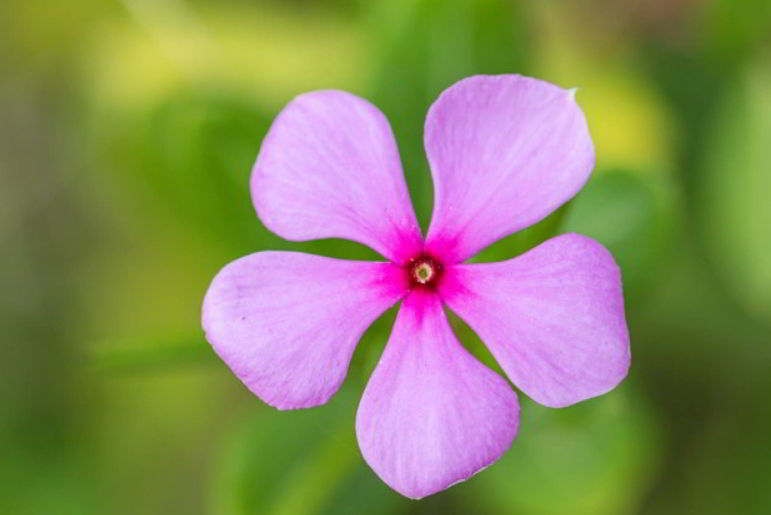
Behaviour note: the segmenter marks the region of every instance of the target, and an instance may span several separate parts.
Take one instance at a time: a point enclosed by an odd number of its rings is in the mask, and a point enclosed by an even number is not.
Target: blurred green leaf
[[[127,124],[119,140],[118,156],[121,168],[132,180],[139,178],[154,192],[162,206],[187,222],[196,230],[240,252],[253,250],[261,238],[271,238],[266,231],[260,229],[249,197],[248,178],[262,138],[269,126],[270,117],[262,113],[253,103],[238,99],[224,92],[184,90],[145,112],[136,114],[136,119]]]
[[[727,286],[747,310],[757,316],[771,321],[771,231],[768,224],[771,219],[771,144],[771,70],[766,59],[748,70],[727,97],[718,116],[714,121],[712,137],[705,149],[705,177],[701,206],[704,240],[712,252],[719,273]]]
[[[100,513],[93,498],[98,496],[82,479],[89,471],[70,462],[71,456],[62,456],[62,449],[48,449],[48,462],[41,456],[35,464],[13,459],[4,453],[4,460],[10,459],[6,464],[14,467],[14,474],[2,474],[3,484],[0,488],[0,508],[5,514],[32,515],[46,513],[54,513],[62,515],[78,515]],[[45,467],[39,467],[42,462]]]
[[[713,0],[706,3],[704,31],[711,53],[719,58],[725,63],[735,65],[753,53],[760,44],[768,43],[771,24],[771,3],[766,0]]]
[[[516,513],[526,515],[582,515],[595,515],[634,512],[661,459],[658,429],[649,408],[637,398],[624,391],[616,391],[599,398],[559,410],[542,407],[523,399],[519,434],[512,447],[499,462],[469,482],[468,486],[482,505],[494,513]]]
[[[503,377],[507,377],[483,341],[469,325],[464,320],[446,308],[446,312],[452,328],[459,342],[475,357],[491,369],[495,371]]]
[[[219,360],[210,345],[200,335],[191,337],[161,338],[157,337],[145,338],[124,338],[118,341],[107,341],[91,346],[87,352],[87,357],[96,370],[137,372],[161,369],[165,370],[175,367],[201,363],[214,363]]]
[[[494,262],[510,259],[536,246],[554,235],[557,230],[565,212],[565,207],[563,206],[536,224],[525,228],[495,242],[483,249],[476,255],[471,258],[471,262]]]
[[[413,512],[415,504],[392,490],[384,483],[375,474],[361,458],[357,464],[340,485],[332,494],[323,508],[319,513],[323,515],[357,514],[386,515]],[[347,428],[352,432],[354,427]]]
[[[749,395],[718,394],[713,400],[707,424],[696,424],[693,432],[680,436],[682,447],[678,450],[679,458],[675,464],[675,470],[668,471],[668,475],[677,481],[664,481],[668,495],[657,496],[649,508],[651,513],[674,514],[690,513],[711,514],[740,513],[745,514],[771,514],[771,491],[768,487],[769,467],[771,460],[771,448],[768,443],[768,432],[771,425],[771,412],[765,395],[756,395],[763,390],[767,391],[771,385],[767,379],[753,385],[756,390]]]
[[[489,246],[472,259],[475,263],[511,259],[548,239],[556,233],[576,232],[594,238],[610,250],[623,272],[625,290],[628,296],[634,297],[654,283],[651,279],[663,263],[662,258],[671,246],[673,236],[679,225],[672,189],[665,176],[656,174],[635,173],[615,169],[599,171],[572,201],[539,223],[507,237]]]
[[[610,250],[623,272],[624,287],[627,297],[636,295],[656,282],[652,280],[663,262],[662,257],[670,246],[677,223],[672,194],[663,177],[653,174],[630,173],[620,169],[596,174],[570,204],[559,228],[560,233],[575,232],[594,238]]]
[[[347,381],[351,382],[362,391],[375,368],[391,333],[396,316],[401,305],[401,301],[386,311],[372,323],[362,336],[354,352],[348,371]]]
[[[344,387],[328,404],[314,409],[282,412],[266,407],[245,423],[233,437],[228,439],[215,479],[213,497],[213,512],[229,515],[247,514],[274,515],[280,514],[303,515],[330,513],[370,513],[374,514],[399,513],[411,505],[379,481],[361,460],[354,432],[354,414],[358,399],[358,390]]]
[[[253,420],[248,420],[236,433],[227,438],[223,456],[215,470],[214,485],[214,513],[229,514],[246,514],[267,513],[288,489],[295,483],[309,480],[306,463],[313,460],[324,460],[323,453],[319,450],[325,438],[335,431],[337,420],[337,410],[320,408],[282,413],[265,406],[257,412]],[[329,472],[326,477],[313,478],[325,485],[339,475],[339,470]],[[348,452],[342,452],[340,465],[344,467],[348,458]]]

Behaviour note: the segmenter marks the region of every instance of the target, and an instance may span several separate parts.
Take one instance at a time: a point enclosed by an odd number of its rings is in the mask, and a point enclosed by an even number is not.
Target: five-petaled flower
[[[384,482],[407,497],[420,498],[461,482],[498,459],[510,446],[518,430],[519,408],[516,394],[507,381],[472,357],[455,338],[442,306],[447,306],[477,332],[512,383],[537,402],[550,407],[566,406],[611,390],[627,375],[630,353],[619,269],[608,251],[592,239],[572,233],[558,236],[515,258],[500,263],[468,264],[463,262],[500,238],[538,222],[574,196],[588,179],[596,160],[586,121],[571,91],[521,75],[467,77],[446,90],[429,109],[425,123],[424,144],[435,188],[433,215],[426,237],[422,238],[405,183],[395,140],[385,116],[367,101],[342,91],[318,91],[296,97],[277,117],[264,140],[251,177],[251,193],[258,216],[269,230],[294,242],[335,236],[366,244],[387,258],[389,262],[356,262],[291,252],[259,252],[231,262],[215,277],[204,299],[202,320],[208,341],[241,381],[264,402],[282,410],[322,405],[340,388],[358,340],[369,325],[391,305],[402,301],[390,338],[359,403],[355,425],[362,456]]]

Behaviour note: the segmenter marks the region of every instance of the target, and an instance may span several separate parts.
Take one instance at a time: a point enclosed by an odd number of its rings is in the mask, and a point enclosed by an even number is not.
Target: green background
[[[533,1],[465,0],[294,1],[198,0],[3,0],[0,11],[0,514],[487,514],[771,514],[771,2],[764,0]],[[299,244],[282,241],[258,223],[246,183],[262,137],[277,111],[297,93],[322,88],[343,88],[370,99],[386,113],[396,133],[416,210],[425,229],[431,211],[431,184],[422,148],[423,117],[432,100],[454,81],[475,73],[515,73],[536,76],[577,90],[597,148],[597,169],[580,195],[540,224],[493,245],[475,260],[497,260],[511,257],[562,231],[590,234],[611,249],[623,270],[633,363],[628,379],[611,394],[560,410],[543,408],[523,397],[519,437],[503,459],[469,481],[419,502],[406,500],[383,485],[361,459],[352,429],[357,401],[388,336],[395,310],[389,311],[363,336],[342,391],[322,408],[281,414],[254,398],[215,356],[199,330],[199,306],[211,278],[224,263],[262,249],[291,249],[347,258],[374,259],[373,251],[336,239]],[[465,323],[452,319],[459,338],[483,360],[495,364]]]

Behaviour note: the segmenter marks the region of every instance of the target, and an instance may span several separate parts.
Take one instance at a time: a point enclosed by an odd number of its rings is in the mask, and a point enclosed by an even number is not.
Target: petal
[[[227,265],[215,277],[204,299],[202,314],[202,323],[208,340],[219,355],[248,388],[265,402],[280,409],[304,408],[323,404],[338,390],[344,378],[354,349],[361,335],[378,316],[405,294],[402,271],[390,263],[354,262],[290,252],[261,252],[244,257]]]
[[[425,124],[425,146],[435,186],[435,205],[427,240],[430,249],[452,263],[461,262],[494,241],[539,221],[575,195],[589,177],[595,161],[594,150],[585,119],[574,98],[574,93],[543,81],[516,75],[476,76],[462,80],[444,91],[429,110]]]
[[[448,269],[440,292],[447,305],[467,322],[483,340],[511,381],[534,400],[546,406],[561,407],[605,393],[613,388],[626,376],[630,362],[629,338],[625,318],[620,272],[610,253],[593,239],[575,234],[567,234],[549,240],[519,257],[500,263],[460,265]]]
[[[402,262],[411,256],[420,246],[420,232],[404,179],[397,147],[388,122],[382,113],[367,101],[342,91],[318,91],[299,96],[289,103],[275,120],[263,142],[251,178],[252,198],[259,217],[268,229],[287,239],[297,241],[333,237],[350,239],[366,244],[391,260]]]
[[[418,498],[437,492],[469,477],[499,459],[510,446],[517,432],[519,409],[516,394],[505,380],[472,357],[458,342],[449,326],[437,295],[415,291],[405,299],[384,353],[366,388],[357,413],[356,432],[363,457],[381,479],[406,497]]]

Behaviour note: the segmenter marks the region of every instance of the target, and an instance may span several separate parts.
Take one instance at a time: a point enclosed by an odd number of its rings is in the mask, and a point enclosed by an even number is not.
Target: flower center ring
[[[426,254],[422,254],[410,260],[407,265],[408,281],[412,287],[422,287],[435,288],[442,271],[442,266],[440,262],[432,256]]]

